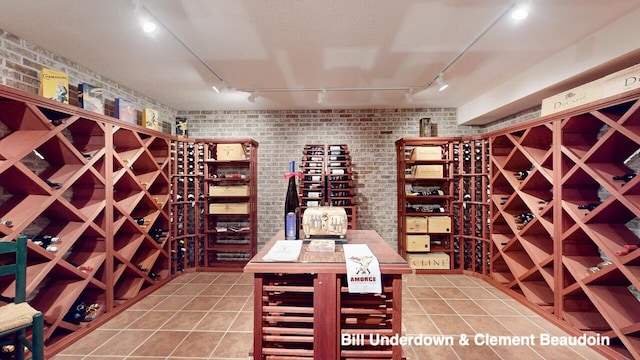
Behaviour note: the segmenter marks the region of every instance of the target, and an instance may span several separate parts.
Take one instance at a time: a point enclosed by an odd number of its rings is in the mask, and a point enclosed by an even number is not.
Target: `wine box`
[[[216,149],[216,159],[220,161],[244,160],[247,158],[246,149],[242,144],[217,144]]]
[[[336,206],[320,206],[316,207],[309,207],[303,212],[302,225],[306,239],[312,236],[323,237],[327,236],[345,238],[348,226],[348,219],[344,208]]]
[[[82,108],[99,114],[104,114],[103,88],[99,87],[86,83],[82,83],[78,85],[78,99],[80,104]]]
[[[49,99],[68,104],[69,102],[69,75],[65,73],[52,70],[44,67],[41,72],[40,81],[40,87],[39,92],[41,96]]]
[[[419,146],[421,147],[416,147],[411,150],[410,155],[410,160],[442,160],[442,148],[439,146]]]
[[[426,252],[430,251],[430,235],[406,235],[406,250],[409,252]]]
[[[414,269],[450,269],[450,258],[448,254],[444,253],[437,252],[435,253],[413,254],[414,253],[407,254],[407,261],[410,267]]]
[[[411,233],[424,233],[428,232],[428,217],[423,217],[407,216],[406,219],[406,232]]]
[[[411,169],[413,179],[414,178],[420,178],[424,179],[437,178],[443,178],[444,172],[443,165],[414,165]]]
[[[428,219],[428,231],[432,233],[450,233],[452,226],[451,216],[429,216]]]
[[[159,129],[159,115],[158,110],[148,108],[144,108],[143,110],[142,119],[142,124],[145,128],[158,131]]]
[[[222,185],[217,186],[211,185],[209,187],[209,196],[214,197],[242,196],[249,196],[249,185],[238,185],[234,186]]]
[[[209,214],[228,215],[240,215],[249,214],[250,210],[250,204],[246,202],[242,203],[219,203],[209,204]]]

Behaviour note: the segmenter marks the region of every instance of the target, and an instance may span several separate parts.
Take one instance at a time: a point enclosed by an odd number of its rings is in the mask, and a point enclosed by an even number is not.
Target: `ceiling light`
[[[317,98],[317,102],[318,104],[322,104],[326,95],[326,90],[323,89],[323,90],[318,93]]]
[[[143,32],[150,33],[154,32],[157,28],[157,27],[156,23],[150,20],[143,20],[142,25]]]
[[[439,74],[436,80],[436,82],[438,86],[438,91],[442,91],[448,88],[448,84],[444,82],[443,77],[443,73]]]
[[[257,92],[251,92],[248,98],[247,99],[249,102],[254,103],[255,103],[256,99],[258,96]]]
[[[522,20],[528,17],[529,9],[529,3],[526,1],[519,1],[514,7],[512,12],[511,13],[511,17],[515,20]]]
[[[411,103],[413,99],[413,88],[412,88],[408,90],[407,91],[404,96],[405,96],[405,98],[406,102]]]

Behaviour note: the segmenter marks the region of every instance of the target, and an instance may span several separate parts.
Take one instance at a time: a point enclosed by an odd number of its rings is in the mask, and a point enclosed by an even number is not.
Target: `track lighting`
[[[257,92],[251,92],[248,98],[246,99],[250,102],[254,104],[258,96]]]
[[[224,91],[229,90],[229,86],[224,82],[220,82],[212,86],[212,88],[216,93],[220,93]]]
[[[436,80],[436,82],[438,86],[438,91],[442,91],[448,88],[448,84],[444,82],[443,77],[443,73],[439,74]]]
[[[326,90],[323,89],[322,91],[318,92],[317,98],[317,102],[318,104],[322,104],[325,98],[326,94]]]

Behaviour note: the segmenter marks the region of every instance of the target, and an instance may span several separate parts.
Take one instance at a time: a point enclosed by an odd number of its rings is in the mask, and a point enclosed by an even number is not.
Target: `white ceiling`
[[[540,103],[542,98],[640,61],[640,0],[531,0],[531,14],[526,20],[516,24],[508,15],[502,18],[446,71],[445,79],[451,86],[441,93],[433,87],[423,90],[446,66],[512,5],[512,0],[143,0],[142,5],[163,25],[152,35],[142,33],[133,0],[29,0],[11,1],[0,1],[0,28],[10,32],[178,110],[457,107],[461,123],[485,123]],[[234,90],[217,94],[210,87],[219,81],[214,72],[234,89],[261,90],[255,104],[246,100],[250,92]],[[317,104],[317,89],[327,89],[324,103]],[[407,102],[404,89],[416,89],[411,102]],[[274,89],[314,90],[302,91],[268,92]],[[341,91],[355,88],[365,91]]]

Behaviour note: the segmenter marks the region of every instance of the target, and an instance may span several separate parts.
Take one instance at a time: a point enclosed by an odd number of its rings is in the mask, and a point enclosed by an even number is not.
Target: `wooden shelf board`
[[[2,155],[5,159],[20,156],[26,149],[35,148],[41,140],[39,140],[48,134],[50,130],[19,130],[12,132],[8,135],[0,139],[0,147]]]
[[[545,281],[520,281],[520,288],[524,294],[527,299],[533,303],[540,306],[552,306],[554,302],[553,291]]]
[[[638,302],[628,290],[625,286],[587,286],[585,292],[589,297],[600,312],[614,328],[618,329],[632,325],[636,323],[640,322],[640,313],[636,311],[638,307]]]

